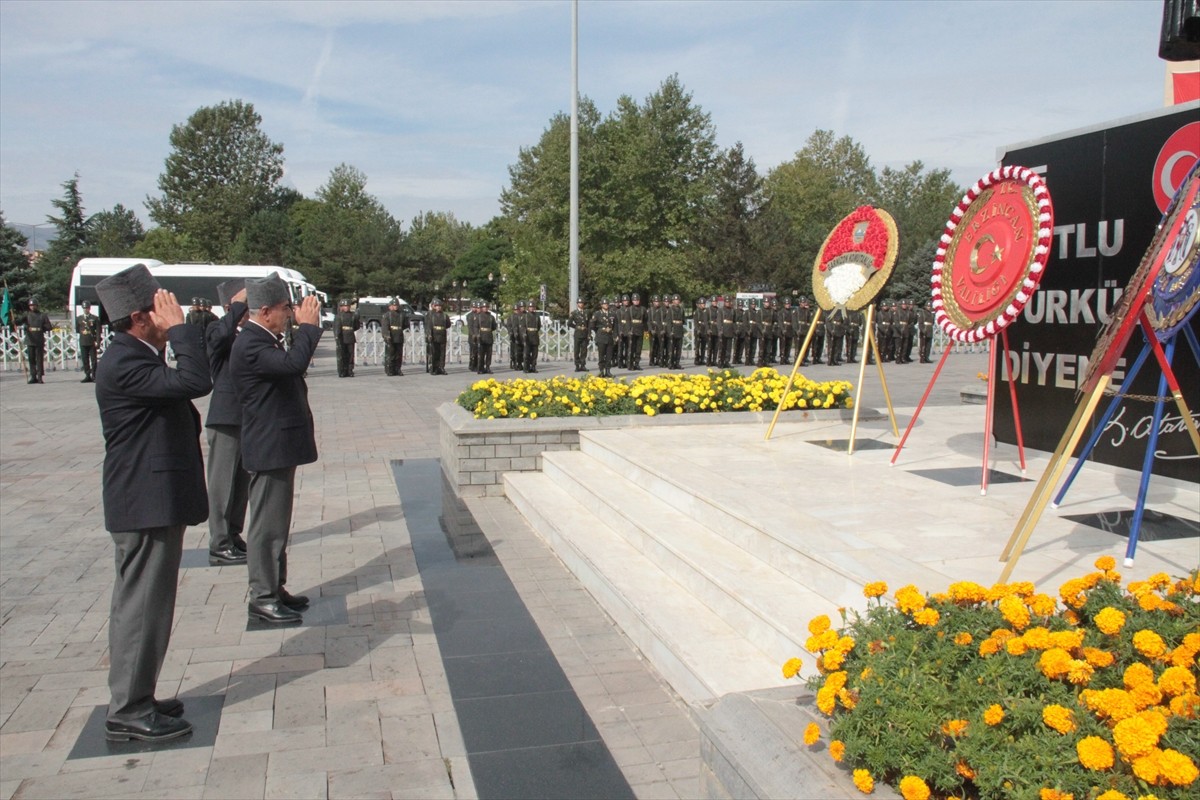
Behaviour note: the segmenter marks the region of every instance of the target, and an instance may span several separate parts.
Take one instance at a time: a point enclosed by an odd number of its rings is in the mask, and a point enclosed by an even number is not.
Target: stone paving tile
[[[259,752],[222,756],[214,754],[209,767],[203,797],[207,800],[240,800],[246,798],[264,798],[266,777],[269,754]]]

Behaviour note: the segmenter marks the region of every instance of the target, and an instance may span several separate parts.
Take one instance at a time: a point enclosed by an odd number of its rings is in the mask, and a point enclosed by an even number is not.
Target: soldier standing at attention
[[[814,313],[815,323],[811,350],[814,364],[821,364],[825,345],[826,323],[826,318],[819,308]]]
[[[666,330],[669,352],[665,357],[666,363],[661,365],[676,370],[681,369],[681,361],[682,347],[685,325],[684,311],[679,294],[674,294],[671,299],[671,305],[664,310],[665,320],[663,324]]]
[[[745,352],[750,331],[749,320],[749,310],[746,305],[745,299],[735,299],[729,301],[735,325],[734,342],[732,364],[743,364],[745,357]]]
[[[207,330],[208,326],[215,322],[218,318],[212,310],[211,300],[207,298],[199,298],[201,307],[199,323],[203,329]]]
[[[759,358],[758,365],[763,366],[776,363],[778,348],[778,302],[772,298],[764,300],[764,308],[762,318],[763,337],[762,344],[762,352]]]
[[[842,364],[842,358],[846,328],[846,310],[839,305],[829,314],[826,328],[829,342],[828,361],[829,366],[836,366]]]
[[[537,373],[537,359],[539,354],[541,321],[540,315],[536,313],[537,309],[533,299],[528,299],[526,305],[526,311],[524,315],[524,329],[525,333],[524,348],[524,371],[528,373]]]
[[[512,310],[506,319],[506,326],[508,330],[510,349],[510,369],[515,370],[523,368],[523,355],[522,351],[523,333],[521,329],[523,325],[523,301],[519,300],[514,303]]]
[[[629,294],[621,295],[620,305],[615,310],[618,319],[617,330],[617,351],[616,364],[622,368],[627,369],[629,365],[629,354],[631,319],[629,312],[630,302]]]
[[[479,348],[477,370],[479,374],[492,374],[491,366],[496,329],[498,324],[496,316],[490,311],[487,301],[480,300],[479,305],[479,318],[477,325],[478,346]]]
[[[763,331],[763,311],[761,307],[761,300],[750,299],[747,304],[747,331],[745,355],[745,365],[757,365],[757,354],[762,341]]]
[[[390,376],[402,376],[403,351],[405,336],[409,323],[408,313],[400,309],[398,298],[391,298],[388,305],[388,310],[382,315],[381,324],[385,345],[384,363],[385,375]]]
[[[934,330],[935,317],[930,307],[930,301],[926,300],[922,307],[918,312],[919,350],[919,357],[920,363],[931,363],[931,352]]]
[[[442,311],[442,301],[438,298],[434,298],[431,302],[431,310],[425,319],[427,348],[429,355],[429,372],[434,375],[446,375],[445,366],[447,339],[447,334],[450,323],[449,316]]]
[[[735,309],[729,304],[727,304],[723,296],[718,296],[716,300],[717,306],[716,312],[718,320],[718,331],[720,339],[718,364],[722,368],[729,368],[731,364],[731,358],[737,335],[737,317]]]
[[[800,299],[797,311],[796,320],[797,330],[796,334],[798,342],[797,346],[802,348],[810,330],[812,322],[813,314],[809,300],[806,296]],[[803,365],[809,364],[811,360],[811,340],[810,347],[804,353]]]
[[[185,324],[194,325],[198,325],[200,321],[199,312],[200,314],[200,299],[197,295],[190,298],[189,309],[185,318]]]
[[[780,349],[778,363],[782,365],[791,363],[791,355],[796,329],[796,316],[791,297],[784,297],[783,307],[780,312],[779,319]]]
[[[82,313],[76,318],[76,332],[78,336],[78,345],[79,357],[85,376],[80,383],[93,383],[97,362],[97,353],[100,335],[99,317],[91,313],[91,303],[85,300],[82,304]]]
[[[911,300],[906,299],[902,301],[901,308],[897,316],[897,326],[898,343],[897,362],[902,363],[911,363],[911,359],[918,319],[918,315],[914,308]]]
[[[694,365],[702,365],[706,364],[708,315],[707,300],[702,296],[696,300],[696,305],[692,320],[693,324]]]
[[[171,639],[185,527],[205,521],[207,504],[200,442],[200,416],[191,401],[208,393],[213,388],[200,327],[184,324],[184,314],[174,295],[162,289],[142,263],[100,281],[95,288],[115,336],[97,365],[96,397],[105,444],[102,489],[105,528],[110,531],[115,549],[115,574],[108,628],[110,701],[105,724],[106,740],[162,742],[190,734],[193,726],[183,718],[184,706],[178,699],[157,700],[153,694]],[[168,341],[175,355],[177,368],[168,367],[163,356]]]
[[[847,316],[846,339],[846,355],[847,361],[853,363],[858,361],[857,355],[861,333],[864,322],[864,317],[862,311],[848,311]]]
[[[595,336],[595,342],[598,353],[599,377],[612,378],[611,370],[614,356],[614,337],[616,333],[618,320],[616,314],[610,310],[609,301],[607,297],[601,299],[601,307],[592,316],[591,326]]]
[[[629,367],[630,371],[642,371],[640,364],[644,343],[644,334],[647,316],[645,307],[641,306],[639,294],[635,293],[631,296],[632,304],[629,310],[630,332]]]
[[[478,302],[473,300],[470,305],[470,311],[462,316],[462,322],[467,332],[469,351],[469,371],[478,372],[479,366]]]
[[[29,299],[28,304],[28,310],[23,323],[29,372],[28,384],[43,384],[46,337],[53,329],[49,316],[39,310],[37,299]]]
[[[724,309],[718,309],[717,304],[718,296],[713,296],[708,300],[706,322],[707,335],[706,354],[705,362],[709,366],[717,366],[719,362],[722,316],[726,313]]]
[[[577,307],[568,318],[568,327],[573,330],[573,351],[575,368],[575,372],[587,372],[586,363],[590,334],[590,320],[585,309],[584,299],[580,298],[577,302]]]
[[[343,298],[339,302],[339,310],[335,318],[334,323],[338,377],[342,378],[354,376],[354,367],[356,336],[356,331],[362,326],[358,314],[350,309],[350,299]]]

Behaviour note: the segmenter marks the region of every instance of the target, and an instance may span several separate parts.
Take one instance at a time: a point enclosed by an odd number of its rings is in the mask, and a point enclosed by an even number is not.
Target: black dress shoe
[[[134,720],[117,722],[111,721],[106,722],[105,729],[106,739],[112,741],[124,741],[135,740],[153,742],[167,741],[185,736],[193,731],[192,724],[183,719],[166,716],[154,711],[144,717]]]
[[[244,553],[246,552],[247,546],[243,537],[239,533],[235,533],[230,536],[234,548]]]
[[[210,566],[234,565],[245,565],[247,562],[247,554],[233,546],[216,551],[209,551],[209,562]]]
[[[169,699],[160,701],[156,699],[153,701],[154,709],[159,714],[174,718],[182,717],[184,710],[184,706],[183,702],[176,698]]]
[[[89,376],[90,377],[86,377],[79,382],[83,383],[94,383],[93,379]]]
[[[309,605],[309,598],[304,595],[293,595],[289,593],[284,589],[280,588],[278,594],[281,603],[288,608],[294,610],[306,609]]]
[[[249,602],[248,607],[248,617],[271,623],[282,624],[294,624],[302,622],[303,618],[300,613],[289,608],[279,601],[271,601],[267,602]]]

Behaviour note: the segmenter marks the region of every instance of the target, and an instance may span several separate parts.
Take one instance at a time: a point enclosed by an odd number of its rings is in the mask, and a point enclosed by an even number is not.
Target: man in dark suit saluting
[[[212,388],[201,328],[184,324],[184,314],[174,295],[161,289],[147,268],[139,263],[102,281],[95,287],[116,335],[96,367],[96,394],[106,449],[102,481],[105,524],[114,539],[116,573],[109,625],[111,699],[106,724],[106,737],[111,740],[165,741],[189,734],[193,726],[182,718],[183,704],[176,699],[157,701],[153,693],[170,640],[185,526],[202,523],[207,517],[207,503],[200,443],[200,416],[190,400],[207,394]],[[168,368],[162,355],[169,340],[175,354],[177,369]]]
[[[294,312],[298,324],[290,350],[283,350],[283,333],[294,311],[287,285],[274,273],[267,278],[246,280],[246,299],[250,317],[234,341],[229,370],[242,410],[241,449],[243,466],[251,474],[248,501],[247,553],[250,591],[248,616],[272,623],[297,623],[303,620],[299,611],[309,605],[306,596],[292,595],[283,588],[287,577],[286,551],[292,516],[295,467],[317,461],[314,423],[307,399],[307,387],[303,377],[322,333],[320,325],[320,300],[315,296],[306,297]]]
[[[246,564],[245,543],[241,536],[244,526],[248,496],[249,475],[242,466],[240,442],[241,409],[228,368],[233,344],[247,314],[245,282],[242,278],[224,282],[217,287],[226,315],[204,328],[213,386],[206,423],[208,445],[209,549],[210,566]]]

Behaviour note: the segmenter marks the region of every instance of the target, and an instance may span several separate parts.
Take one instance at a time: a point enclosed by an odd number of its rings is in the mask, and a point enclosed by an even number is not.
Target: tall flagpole
[[[569,274],[569,309],[575,309],[579,294],[579,268],[578,259],[579,237],[579,172],[578,147],[578,0],[573,0],[572,7],[572,76],[571,99],[570,145]]]

